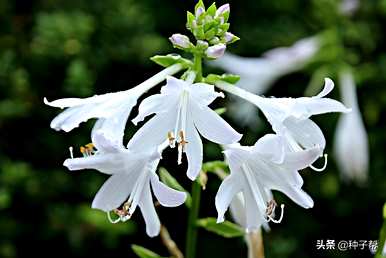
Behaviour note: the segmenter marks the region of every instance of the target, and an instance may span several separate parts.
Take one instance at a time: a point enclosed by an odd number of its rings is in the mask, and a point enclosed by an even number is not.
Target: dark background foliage
[[[47,0],[15,1],[0,0],[0,257],[134,257],[129,245],[139,244],[166,256],[167,251],[158,237],[151,239],[146,236],[142,218],[138,211],[128,223],[111,225],[102,212],[91,209],[90,203],[106,176],[92,171],[68,172],[61,164],[69,155],[68,146],[78,147],[89,142],[90,122],[68,133],[56,132],[49,128],[50,121],[59,111],[44,105],[43,98],[54,99],[73,96],[82,97],[127,89],[139,83],[161,69],[148,59],[153,55],[175,52],[166,39],[174,32],[185,33],[185,11],[193,9],[194,1],[120,0],[98,1]],[[315,208],[303,210],[280,193],[275,194],[279,202],[286,202],[285,219],[280,225],[272,225],[272,231],[264,234],[264,238],[267,257],[370,257],[369,251],[353,251],[341,252],[315,250],[316,239],[355,240],[374,240],[378,238],[382,220],[382,206],[386,198],[385,161],[386,126],[385,122],[386,92],[386,51],[385,38],[386,0],[361,1],[360,9],[351,17],[345,17],[337,12],[340,1],[326,0],[245,0],[231,2],[231,30],[242,39],[228,49],[232,52],[246,56],[257,56],[270,48],[289,45],[301,38],[323,33],[332,38],[331,46],[321,53],[317,60],[302,71],[281,78],[266,95],[301,96],[312,78],[318,75],[322,65],[335,80],[334,69],[343,62],[353,67],[358,85],[359,100],[369,137],[371,154],[369,183],[363,187],[342,183],[332,157],[325,173],[304,170],[305,188],[315,200]],[[225,239],[200,229],[198,244],[198,257],[246,257],[246,247],[242,238]],[[186,208],[182,206],[177,208],[158,208],[160,217],[179,246],[183,249],[187,216]],[[214,197],[220,183],[216,177],[209,175],[208,187],[202,194],[200,217],[216,216]],[[326,152],[330,152],[338,114],[329,114],[315,118],[325,132],[328,144]],[[190,188],[190,183],[185,176],[186,167],[175,165],[175,152],[161,162],[185,187]],[[271,129],[263,118],[262,126],[254,130],[232,124],[247,135],[245,143],[252,143]],[[205,149],[205,160],[221,159],[220,148],[208,143]],[[126,141],[136,128],[129,124]],[[338,90],[332,96],[339,98]],[[232,122],[232,118],[226,115],[228,121]]]

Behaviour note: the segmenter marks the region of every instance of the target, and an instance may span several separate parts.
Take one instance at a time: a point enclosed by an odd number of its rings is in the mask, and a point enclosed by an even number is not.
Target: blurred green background
[[[49,127],[50,120],[60,111],[43,105],[43,96],[51,100],[64,97],[83,97],[126,89],[136,85],[161,69],[149,60],[152,55],[174,52],[167,39],[173,33],[184,33],[186,10],[192,10],[196,2],[179,0],[113,0],[105,1],[67,0],[0,1],[0,257],[135,257],[129,245],[138,243],[166,257],[168,253],[158,237],[151,239],[146,236],[141,215],[138,211],[128,223],[111,225],[103,212],[91,209],[91,200],[107,176],[94,171],[68,172],[61,164],[69,156],[68,146],[78,147],[89,142],[90,122],[68,133],[56,132]],[[279,203],[286,203],[285,218],[281,224],[272,226],[272,232],[264,234],[266,257],[372,257],[367,251],[349,251],[345,252],[316,250],[315,244],[317,239],[354,240],[377,240],[382,223],[382,206],[386,199],[386,161],[385,157],[386,135],[386,46],[385,42],[386,20],[386,0],[360,0],[360,7],[352,17],[342,15],[338,12],[340,1],[330,0],[246,0],[231,2],[231,31],[242,39],[229,47],[229,51],[245,56],[258,56],[265,51],[278,46],[287,46],[302,38],[322,33],[332,38],[329,50],[322,52],[316,61],[301,71],[281,78],[266,95],[285,96],[302,96],[308,84],[322,66],[326,67],[334,80],[334,66],[342,61],[353,67],[358,85],[358,96],[370,143],[370,173],[368,185],[360,187],[339,182],[339,173],[332,157],[325,173],[304,170],[305,190],[314,198],[315,208],[308,210],[302,209],[281,194],[276,195]],[[247,257],[246,245],[242,238],[225,239],[203,230],[199,230],[198,257]],[[187,216],[186,208],[182,206],[177,208],[158,208],[158,214],[179,246],[183,249]],[[210,174],[208,185],[202,196],[201,217],[215,217],[214,197],[220,182]],[[330,114],[314,118],[324,130],[330,153],[338,114]],[[161,162],[190,190],[190,183],[185,177],[185,166],[175,166],[175,155]],[[253,130],[232,124],[247,135],[245,142],[251,143],[271,130],[263,118],[262,126]],[[205,160],[221,159],[220,148],[208,143],[205,148]],[[127,129],[127,141],[136,128],[130,124]],[[335,90],[331,96],[339,99],[339,91]],[[233,119],[225,114],[231,125]],[[218,6],[226,2],[218,1]]]

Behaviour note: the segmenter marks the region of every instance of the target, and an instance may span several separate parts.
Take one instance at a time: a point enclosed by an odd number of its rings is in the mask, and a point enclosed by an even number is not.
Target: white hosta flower
[[[350,72],[347,71],[340,74],[340,84],[343,103],[352,109],[352,112],[340,118],[336,129],[334,149],[339,167],[343,178],[347,180],[355,180],[359,183],[365,183],[367,179],[369,159],[369,150],[367,133],[362,119],[358,104],[356,89],[353,77]]]
[[[119,143],[122,143],[124,129],[129,115],[132,109],[136,104],[139,97],[151,88],[164,80],[169,75],[176,73],[182,69],[181,64],[176,64],[165,69],[144,82],[135,87],[128,90],[114,93],[109,93],[86,98],[66,98],[57,100],[50,102],[44,97],[44,103],[53,107],[66,108],[66,109],[52,120],[51,124],[51,128],[68,132],[79,126],[79,124],[93,118],[97,118],[98,120],[95,125],[95,129],[102,131],[106,134],[106,136]]]
[[[259,108],[264,114],[275,132],[286,139],[286,143],[292,151],[297,151],[318,146],[323,151],[325,144],[325,139],[323,134],[319,127],[309,118],[313,115],[322,114],[332,112],[349,112],[350,110],[341,103],[335,100],[324,97],[333,90],[334,85],[332,80],[326,78],[324,88],[317,96],[310,97],[290,98],[264,98],[246,91],[239,88],[220,81],[216,83],[216,86],[223,90],[236,95],[250,102]]]
[[[277,190],[282,192],[299,205],[305,208],[309,208],[313,207],[313,201],[310,196],[301,189],[303,181],[297,170],[299,170],[307,167],[311,164],[318,158],[320,151],[318,147],[308,149],[297,152],[286,152],[283,144],[283,140],[280,136],[269,134],[261,138],[254,146],[246,147],[235,144],[230,145],[224,152],[225,156],[230,168],[231,173],[221,184],[215,199],[215,203],[218,214],[217,223],[224,222],[224,215],[230,204],[238,193],[242,193],[245,204],[245,223],[247,230],[253,230],[257,229],[265,222],[272,221],[277,223],[281,221],[282,217],[278,220],[274,219],[276,204],[272,197],[270,190]]]
[[[223,69],[227,72],[240,75],[240,79],[237,86],[256,94],[264,94],[276,80],[285,75],[301,69],[315,54],[319,48],[319,40],[315,37],[311,37],[300,40],[290,47],[286,47],[276,48],[265,53],[260,58],[252,58],[242,57],[227,53],[223,57],[211,62],[212,65]],[[255,122],[257,117],[252,105],[243,101],[237,101],[229,110],[234,113],[235,118],[249,124]]]
[[[135,151],[140,151],[147,148],[158,145],[168,138],[172,147],[178,142],[178,163],[181,163],[182,153],[185,152],[188,160],[188,169],[187,174],[190,179],[194,180],[197,176],[202,166],[203,152],[202,142],[199,133],[207,139],[213,142],[221,144],[229,144],[239,141],[242,135],[238,133],[223,119],[218,114],[207,106],[218,97],[223,97],[222,93],[215,92],[214,86],[203,83],[198,83],[192,84],[182,80],[169,76],[167,79],[167,84],[161,88],[161,93],[146,98],[139,106],[139,113],[137,117],[132,120],[135,125],[151,114],[156,114],[145,125],[140,128],[128,143],[128,148]]]
[[[139,152],[134,153],[111,141],[100,132],[93,132],[94,143],[97,149],[93,155],[89,154],[82,158],[72,158],[65,160],[64,165],[70,170],[95,169],[100,172],[111,175],[95,196],[92,207],[107,212],[114,211],[121,216],[120,220],[124,221],[130,218],[138,206],[140,209],[146,223],[146,231],[148,235],[152,237],[158,235],[160,228],[160,222],[154,206],[150,188],[151,188],[157,199],[162,206],[169,207],[173,207],[181,205],[186,200],[186,194],[170,188],[161,182],[155,172],[160,159],[160,151],[155,148],[151,151],[139,153]],[[117,209],[123,204],[122,210]]]

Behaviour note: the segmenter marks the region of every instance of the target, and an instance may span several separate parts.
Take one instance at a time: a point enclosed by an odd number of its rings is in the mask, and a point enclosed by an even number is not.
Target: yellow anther
[[[125,202],[123,205],[123,210],[128,211],[130,209],[131,205],[131,203],[129,202]]]
[[[83,155],[86,151],[86,148],[82,146],[80,147],[80,151]]]
[[[273,200],[270,200],[267,204],[266,214],[267,216],[271,216],[275,209],[277,205],[278,204],[274,201],[276,200],[271,199]]]
[[[95,147],[93,143],[89,143],[84,146],[88,149],[92,149],[91,150]]]
[[[170,147],[174,147],[175,138],[173,132],[169,131],[167,135],[169,141],[169,145]]]
[[[182,150],[183,152],[185,148],[185,146],[188,142],[187,140],[186,142],[184,135],[184,133],[181,129],[181,131],[179,131],[180,142],[178,144],[181,146]]]

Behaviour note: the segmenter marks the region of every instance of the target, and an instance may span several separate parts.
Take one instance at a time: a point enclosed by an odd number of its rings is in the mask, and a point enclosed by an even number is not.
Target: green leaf
[[[166,258],[157,254],[150,250],[138,245],[132,244],[134,245],[131,245],[132,250],[133,250],[136,255],[142,258]]]
[[[205,38],[209,40],[213,38],[216,34],[217,32],[217,28],[213,27],[215,28],[212,28],[206,32],[205,33]]]
[[[383,217],[386,221],[386,202],[383,207]]]
[[[168,67],[174,64],[179,63],[186,67],[193,65],[191,64],[193,63],[189,60],[181,57],[180,55],[176,54],[169,54],[165,56],[161,55],[157,55],[150,58],[152,61],[164,67]]]
[[[227,171],[228,167],[227,164],[223,161],[209,161],[211,162],[207,162],[203,163],[202,168],[203,171],[206,172],[212,172],[216,170],[217,169],[221,169]]]
[[[207,14],[212,15],[210,16],[214,16],[216,14],[217,8],[215,3],[213,3],[207,10]]]
[[[214,84],[218,81],[221,80],[229,83],[234,84],[238,82],[240,78],[240,76],[232,74],[227,74],[228,73],[221,75],[222,76],[215,74],[210,74],[205,78],[205,82],[210,84]]]
[[[176,190],[185,192],[187,193],[187,197],[185,203],[185,204],[189,209],[191,206],[191,204],[192,200],[189,192],[181,186],[177,180],[164,168],[161,167],[159,170],[159,174],[162,182],[166,184],[168,186]]]
[[[188,11],[187,14],[187,22],[186,27],[191,30],[192,28],[192,23],[195,18],[195,17],[192,13]]]
[[[228,21],[230,14],[229,10],[228,12],[223,13],[223,15],[222,15],[224,18],[224,22],[226,23]]]
[[[200,219],[197,221],[197,225],[204,228],[209,231],[217,234],[223,237],[227,238],[240,237],[244,236],[245,232],[245,230],[239,226],[233,223],[228,221],[224,221],[223,223],[216,223],[216,218],[209,217],[209,218]]]
[[[221,115],[225,113],[226,112],[226,108],[224,106],[223,108],[219,108],[214,110],[218,115]]]
[[[227,32],[230,26],[230,24],[229,23],[225,23],[221,25],[220,24],[219,29],[222,30],[222,34],[223,33]]]
[[[201,40],[205,38],[204,27],[203,25],[198,25],[200,26],[196,26],[198,27],[194,29],[194,34],[197,39],[201,39]]]

